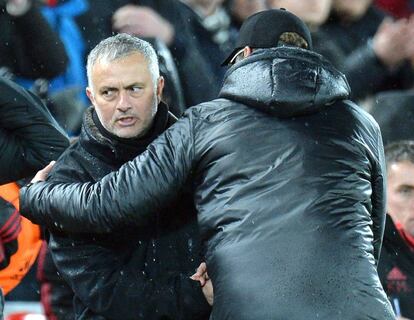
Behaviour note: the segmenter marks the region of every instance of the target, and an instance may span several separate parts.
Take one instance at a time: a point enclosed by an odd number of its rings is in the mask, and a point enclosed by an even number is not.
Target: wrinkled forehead
[[[112,60],[104,57],[97,60],[95,64],[92,66],[91,81],[93,86],[99,86],[105,83],[140,83],[145,84],[154,82],[148,64],[143,55],[139,54],[130,55]]]

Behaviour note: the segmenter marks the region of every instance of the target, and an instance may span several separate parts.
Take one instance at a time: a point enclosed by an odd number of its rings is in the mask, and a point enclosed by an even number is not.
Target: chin
[[[130,138],[135,138],[140,136],[141,130],[119,130],[116,135],[121,138],[129,139]]]

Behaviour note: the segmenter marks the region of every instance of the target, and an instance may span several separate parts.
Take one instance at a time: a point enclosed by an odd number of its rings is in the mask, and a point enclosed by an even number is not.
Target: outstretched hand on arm
[[[214,301],[214,297],[213,286],[212,282],[208,275],[207,271],[207,267],[205,262],[202,262],[198,268],[197,267],[196,273],[191,276],[191,279],[199,282],[202,289],[204,295],[208,303],[212,306]]]

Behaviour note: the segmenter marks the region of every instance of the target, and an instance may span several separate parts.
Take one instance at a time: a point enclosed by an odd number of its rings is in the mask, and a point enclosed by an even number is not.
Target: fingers
[[[196,273],[201,274],[203,274],[207,272],[207,267],[205,262],[202,262],[198,268],[197,269]]]
[[[195,272],[190,278],[195,281],[198,281],[200,284],[202,288],[210,278],[208,277],[206,263],[202,262]]]
[[[55,163],[55,161],[51,161],[48,165],[39,171],[37,172],[35,176],[31,181],[33,183],[40,181],[45,181],[48,175],[52,169]]]
[[[212,306],[214,301],[214,293],[213,286],[211,280],[207,280],[205,286],[202,287],[202,291],[206,299],[210,306]]]

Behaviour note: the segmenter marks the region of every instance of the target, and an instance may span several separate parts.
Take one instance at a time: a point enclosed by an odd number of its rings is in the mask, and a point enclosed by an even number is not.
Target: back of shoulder
[[[235,107],[236,103],[227,99],[223,98],[220,98],[206,102],[201,103],[190,108],[185,112],[185,115],[189,116],[196,120],[206,120],[214,118],[219,118],[228,116],[229,112]]]
[[[342,108],[342,111],[345,121],[347,117],[353,118],[355,123],[364,129],[374,132],[379,133],[379,125],[371,115],[361,107],[357,105],[357,104],[350,100],[339,101],[337,107]]]

